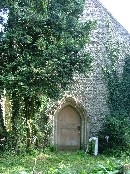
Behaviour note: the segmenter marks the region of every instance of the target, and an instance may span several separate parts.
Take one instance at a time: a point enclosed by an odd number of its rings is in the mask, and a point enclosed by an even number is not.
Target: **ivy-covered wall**
[[[86,0],[86,4],[85,4],[83,16],[81,19],[83,22],[87,20],[96,21],[96,25],[95,29],[91,33],[91,42],[86,46],[86,50],[90,52],[93,58],[92,69],[86,77],[82,75],[74,75],[74,83],[70,87],[67,92],[69,94],[73,97],[78,99],[81,104],[83,105],[87,112],[87,116],[89,117],[90,123],[90,136],[94,136],[99,130],[104,117],[109,111],[107,104],[107,90],[103,78],[102,69],[110,66],[111,62],[110,61],[111,51],[112,47],[119,50],[115,51],[117,59],[115,62],[115,67],[119,76],[121,76],[123,69],[125,55],[130,53],[129,49],[130,43],[130,35],[117,21],[103,6],[98,0]]]

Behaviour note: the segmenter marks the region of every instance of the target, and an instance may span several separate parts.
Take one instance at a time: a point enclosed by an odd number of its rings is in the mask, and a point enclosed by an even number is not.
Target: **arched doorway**
[[[81,119],[79,114],[75,108],[70,105],[66,106],[59,112],[57,119],[57,145],[58,149],[63,150],[79,150],[81,146]]]
[[[59,103],[58,101],[57,109],[55,110],[53,122],[53,129],[52,144],[53,144],[60,150],[73,150],[86,149],[89,137],[89,122],[86,110],[85,109],[81,104],[79,101],[74,98],[70,97],[64,97]]]

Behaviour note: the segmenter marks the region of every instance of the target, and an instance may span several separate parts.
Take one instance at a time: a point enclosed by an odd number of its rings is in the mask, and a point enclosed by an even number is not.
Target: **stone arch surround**
[[[78,113],[80,117],[81,121],[81,149],[86,149],[88,140],[89,138],[89,126],[90,122],[86,111],[84,107],[77,101],[76,100],[76,99],[69,97],[65,98],[65,99],[61,101],[60,105],[58,106],[56,111],[54,115],[53,124],[53,143],[57,148],[57,126],[58,128],[57,124],[58,116],[61,110],[63,110],[66,106],[70,106],[74,108]]]

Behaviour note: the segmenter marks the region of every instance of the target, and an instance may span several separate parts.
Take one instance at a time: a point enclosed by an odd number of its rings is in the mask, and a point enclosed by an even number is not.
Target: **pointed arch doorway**
[[[65,98],[61,104],[58,108],[54,116],[54,145],[56,145],[57,149],[60,150],[67,150],[71,151],[78,150],[82,148],[86,148],[88,133],[88,127],[87,116],[86,112],[83,107],[72,98]]]
[[[81,132],[80,130],[81,126],[81,122],[79,113],[77,112],[75,108],[74,108],[70,105],[69,105],[65,107],[59,112],[57,119],[57,141],[58,149],[63,150],[79,150],[81,146],[80,140],[81,138]]]

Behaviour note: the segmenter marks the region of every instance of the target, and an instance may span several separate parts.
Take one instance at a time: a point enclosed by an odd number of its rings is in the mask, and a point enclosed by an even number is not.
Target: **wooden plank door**
[[[58,149],[63,150],[79,150],[80,148],[80,135],[81,135],[80,131],[81,123],[80,116],[76,110],[76,109],[71,106],[67,105],[69,106],[64,107],[59,113],[57,120],[57,143]]]

